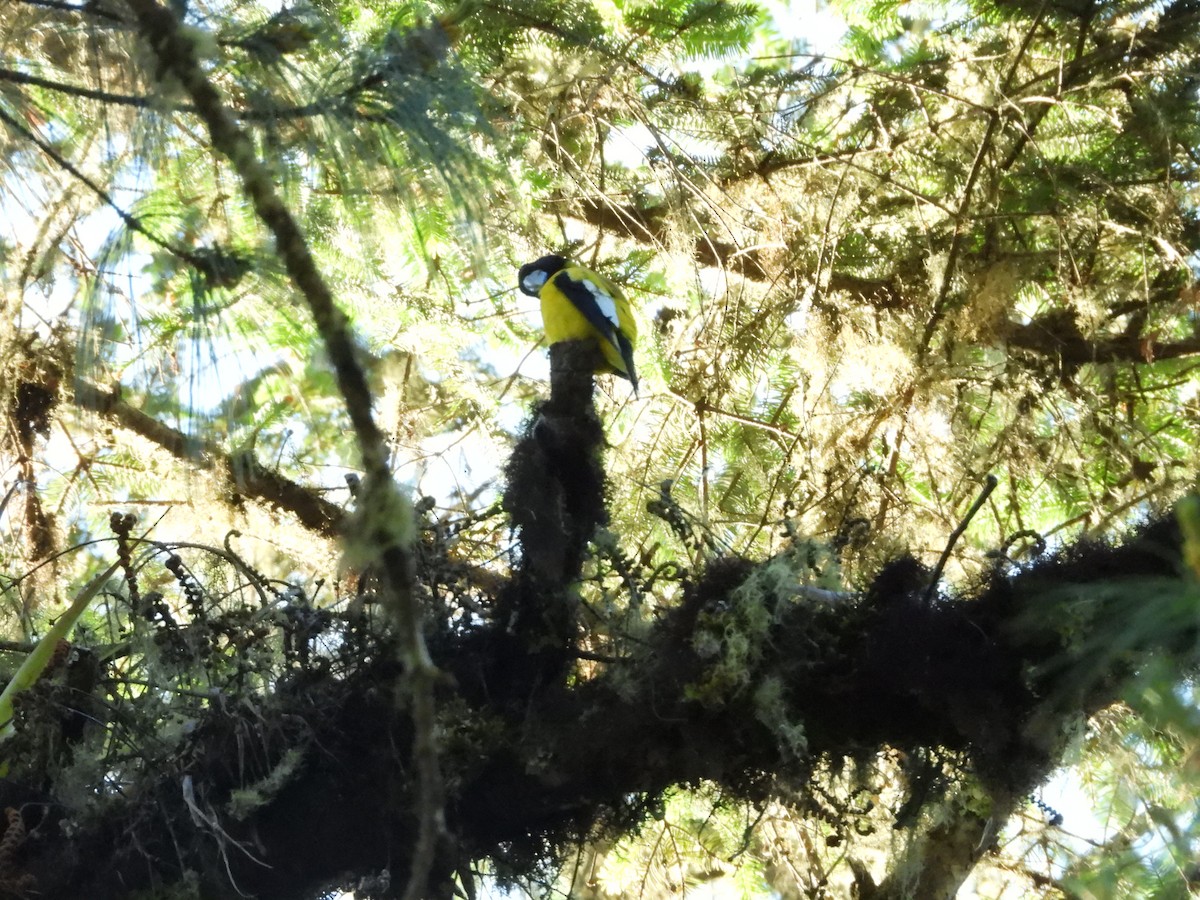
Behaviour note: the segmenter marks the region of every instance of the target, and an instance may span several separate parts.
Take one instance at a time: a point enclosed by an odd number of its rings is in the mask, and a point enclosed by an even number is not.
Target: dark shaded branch
[[[228,455],[215,443],[194,438],[166,425],[123,401],[118,390],[105,390],[87,382],[76,381],[75,401],[81,408],[93,411],[162,448],[177,458],[188,461],[225,479],[228,489],[293,514],[306,528],[328,538],[337,537],[347,515],[341,507],[321,497],[312,490],[262,466],[250,452]]]
[[[129,25],[127,21],[118,15],[104,8],[100,3],[90,2],[83,4],[73,4],[56,0],[19,0],[27,5],[68,13],[94,17],[118,24]]]
[[[975,597],[925,603],[926,573],[907,558],[887,567],[863,599],[813,602],[779,571],[796,563],[785,556],[756,565],[733,558],[717,562],[614,668],[590,680],[534,686],[517,709],[499,707],[493,697],[506,673],[493,665],[507,621],[437,638],[437,662],[456,676],[460,722],[486,723],[449,757],[448,823],[457,840],[458,858],[434,861],[430,895],[440,895],[450,868],[464,859],[501,858],[510,871],[530,871],[547,853],[603,828],[619,831],[634,827],[668,786],[710,779],[731,795],[760,800],[782,791],[803,796],[818,760],[872,755],[887,746],[915,758],[929,751],[951,756],[991,798],[991,811],[976,798],[931,827],[903,871],[920,873],[921,896],[951,896],[1017,801],[1052,770],[1074,722],[1111,703],[1142,663],[1174,659],[1181,672],[1196,664],[1200,646],[1193,585],[1179,576],[1181,538],[1169,519],[1121,547],[1082,544],[1008,579],[998,576]],[[403,684],[390,654],[375,652],[350,676],[282,685],[271,704],[213,705],[195,730],[175,770],[62,831],[55,802],[28,857],[44,896],[122,897],[135,888],[169,885],[195,872],[210,896],[230,895],[230,884],[263,898],[299,897],[387,869],[403,880],[421,796],[410,722],[396,704]],[[227,811],[231,791],[266,777],[289,748],[304,755],[283,787],[240,818]],[[733,633],[755,642],[736,679],[728,679],[719,636]],[[189,777],[199,805],[221,825],[223,840],[198,825],[180,790]],[[765,714],[757,687],[772,680],[781,686],[773,717]],[[881,884],[875,897],[908,897],[898,873]],[[8,781],[0,786],[2,805],[33,802]],[[255,754],[238,753],[248,734],[255,734]]]
[[[949,537],[935,566],[924,598],[928,601],[934,596],[941,578],[954,546],[964,533],[972,520],[994,490],[998,484],[998,478],[990,472],[985,479],[984,486],[968,511]]]
[[[643,207],[632,204],[619,204],[591,198],[579,198],[563,203],[563,214],[577,217],[593,226],[614,232],[640,242],[660,245],[666,242],[670,230],[669,211],[665,206]],[[701,235],[694,241],[692,255],[700,264],[731,269],[755,280],[767,280],[768,274],[757,250],[742,250],[730,242],[720,240],[710,235]],[[546,205],[552,209],[557,205],[551,202]]]
[[[1200,354],[1200,337],[1160,342],[1134,334],[1124,334],[1112,336],[1085,337],[1071,317],[1054,315],[1035,320],[1023,325],[1012,325],[1006,336],[1007,345],[1048,357],[1060,359],[1066,373],[1074,372],[1085,364],[1124,363],[1149,363],[1157,360],[1178,359]]]
[[[54,92],[109,104],[126,106],[142,109],[155,109],[161,106],[161,100],[140,95],[122,94],[105,91],[48,79],[0,66],[0,80],[37,87]],[[271,109],[233,109],[234,115],[240,120],[246,122],[281,121],[339,112],[354,113],[353,100],[365,89],[365,85],[358,85],[336,95],[298,106],[288,106]],[[197,113],[195,105],[183,103],[170,106],[175,112]]]
[[[152,104],[150,98],[138,95],[119,94],[92,88],[68,84],[0,66],[0,80],[37,87],[63,94],[94,100],[108,104],[131,106],[138,108],[149,108]]]

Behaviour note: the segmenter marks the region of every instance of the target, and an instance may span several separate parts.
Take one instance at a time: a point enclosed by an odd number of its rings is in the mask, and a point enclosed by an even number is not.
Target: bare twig
[[[922,336],[917,358],[918,366],[925,358],[937,329],[946,313],[954,273],[962,247],[966,221],[972,203],[975,185],[984,168],[984,160],[990,151],[1002,120],[1000,108],[988,109],[989,119],[964,185],[955,220],[955,227],[936,299]],[[1006,95],[1034,36],[1041,24],[1044,7],[1033,18],[1001,84],[1002,101],[1007,102]]]
[[[50,142],[45,140],[0,107],[0,120],[12,130],[31,142],[58,166],[82,183],[118,215],[128,228],[142,235],[159,247],[201,269],[205,267],[204,262],[195,254],[183,248],[174,245],[150,231],[139,219],[122,208],[107,191],[61,154]]]
[[[965,531],[969,524],[998,484],[998,479],[994,474],[988,473],[983,488],[973,504],[959,524],[951,534],[940,558],[933,572],[924,597],[926,603],[930,601],[943,572],[955,544]]]

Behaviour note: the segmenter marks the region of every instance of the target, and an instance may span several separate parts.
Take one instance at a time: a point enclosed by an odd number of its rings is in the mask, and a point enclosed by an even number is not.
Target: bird
[[[594,339],[605,361],[596,371],[613,373],[629,379],[637,396],[638,379],[633,358],[633,349],[637,336],[636,324],[627,298],[615,284],[585,267],[572,263],[560,255],[551,253],[521,267],[518,274],[520,290],[527,295],[540,298],[545,336],[550,344],[574,340]]]

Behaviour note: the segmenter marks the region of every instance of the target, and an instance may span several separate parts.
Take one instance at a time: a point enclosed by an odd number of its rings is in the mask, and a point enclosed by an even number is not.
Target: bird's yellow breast
[[[544,330],[547,341],[551,344],[565,341],[589,339],[596,340],[611,371],[629,376],[626,365],[617,346],[602,336],[583,314],[562,292],[551,277],[540,291],[540,299]],[[636,328],[628,302],[621,291],[610,283],[591,272],[572,266],[564,272],[577,281],[590,281],[612,300],[617,318],[617,327],[632,342],[636,340]]]

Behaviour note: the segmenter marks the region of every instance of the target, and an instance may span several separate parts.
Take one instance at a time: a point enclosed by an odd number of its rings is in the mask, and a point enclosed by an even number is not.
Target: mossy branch
[[[386,438],[372,415],[372,400],[365,371],[359,363],[347,316],[343,313],[318,268],[301,228],[277,192],[273,172],[258,158],[254,144],[238,123],[201,65],[198,50],[205,37],[200,31],[184,27],[173,11],[153,0],[129,0],[140,30],[155,53],[161,70],[179,81],[208,130],[215,149],[230,161],[256,213],[272,234],[285,270],[309,307],[328,354],[354,430],[366,477],[356,520],[362,526],[355,550],[361,553],[370,544],[400,628],[400,652],[409,682],[420,790],[420,829],[407,896],[422,895],[443,819],[441,775],[434,730],[434,682],[437,674],[423,641],[420,610],[412,587],[411,533],[412,509],[390,475]]]

